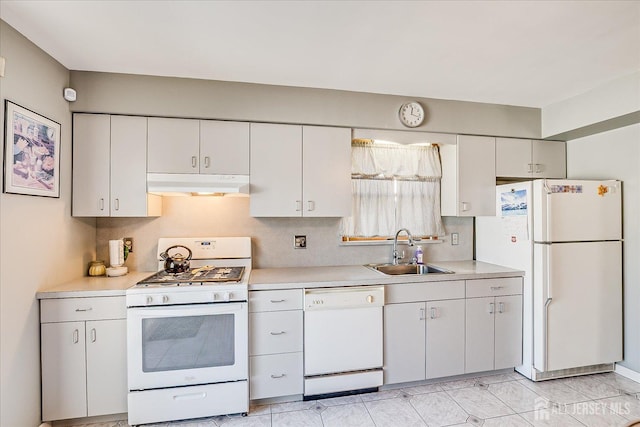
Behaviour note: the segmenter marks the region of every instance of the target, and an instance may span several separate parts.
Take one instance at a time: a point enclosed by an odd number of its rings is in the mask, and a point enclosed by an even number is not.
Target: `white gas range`
[[[201,238],[161,238],[158,242],[158,258],[159,272],[143,280],[126,291],[128,351],[128,406],[129,424],[133,425],[235,413],[247,413],[249,404],[248,381],[248,281],[251,269],[251,241],[249,237]],[[180,246],[172,251],[188,250],[191,254],[189,268],[174,274],[164,272],[165,260],[160,256],[173,246]],[[178,260],[182,255],[170,251]]]

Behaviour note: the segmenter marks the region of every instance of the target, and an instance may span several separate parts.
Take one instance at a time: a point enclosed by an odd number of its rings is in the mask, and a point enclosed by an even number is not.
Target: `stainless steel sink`
[[[395,265],[391,264],[368,264],[366,267],[379,271],[387,275],[404,275],[411,274],[415,275],[430,274],[451,274],[455,272],[430,265],[404,264]]]

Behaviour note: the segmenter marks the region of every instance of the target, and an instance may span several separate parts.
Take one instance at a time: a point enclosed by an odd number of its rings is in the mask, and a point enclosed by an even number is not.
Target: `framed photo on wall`
[[[58,198],[60,194],[59,188],[60,178],[59,174],[60,166],[60,124],[5,99],[5,126],[4,193],[32,195]]]

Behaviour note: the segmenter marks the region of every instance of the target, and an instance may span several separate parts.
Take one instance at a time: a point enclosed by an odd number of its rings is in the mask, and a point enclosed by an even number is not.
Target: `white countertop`
[[[97,277],[82,277],[76,280],[38,291],[36,294],[36,299],[62,298],[85,297],[116,296],[124,296],[126,289],[134,285],[139,281],[155,273],[156,272],[130,272],[124,276],[114,277],[99,276]]]
[[[249,290],[264,290],[329,287],[364,285],[425,282],[504,277],[516,277],[525,275],[523,271],[486,263],[471,260],[469,261],[455,261],[428,263],[455,272],[451,274],[399,275],[387,275],[363,266],[290,267],[286,268],[253,269],[249,282]]]
[[[298,267],[280,268],[252,269],[249,281],[249,290],[266,290],[311,288],[404,283],[414,283],[425,282],[522,276],[525,272],[496,265],[469,260],[471,261],[454,261],[430,263],[432,265],[453,271],[453,274],[399,275],[387,275],[361,265],[346,266]],[[118,277],[83,277],[76,280],[38,291],[36,295],[37,299],[111,296],[123,296],[128,288],[156,272],[131,272],[126,275]]]

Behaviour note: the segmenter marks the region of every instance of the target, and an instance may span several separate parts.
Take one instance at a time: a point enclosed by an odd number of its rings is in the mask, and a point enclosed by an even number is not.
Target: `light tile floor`
[[[600,374],[535,383],[514,372],[384,391],[374,393],[304,402],[293,402],[252,407],[247,417],[236,415],[158,424],[152,427],[306,427],[361,427],[458,426],[487,427],[552,426],[564,427],[577,426],[599,427],[604,426],[626,426],[640,420],[640,384],[614,373]],[[127,427],[127,422],[91,424],[84,427]]]

